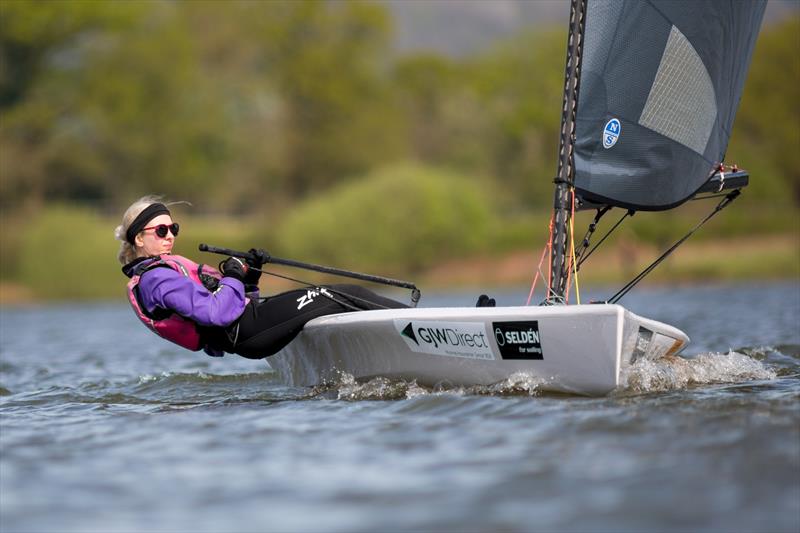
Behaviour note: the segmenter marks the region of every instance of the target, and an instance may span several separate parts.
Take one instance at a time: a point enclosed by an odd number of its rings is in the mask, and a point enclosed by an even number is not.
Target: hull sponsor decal
[[[543,356],[538,321],[515,321],[513,322],[493,322],[492,326],[496,343],[503,359],[516,360],[544,360]]]
[[[484,323],[410,320],[394,319],[394,325],[398,333],[410,350],[414,352],[435,355],[487,360],[495,360]]]

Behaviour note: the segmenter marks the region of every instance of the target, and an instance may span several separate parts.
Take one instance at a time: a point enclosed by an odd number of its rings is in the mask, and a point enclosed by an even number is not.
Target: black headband
[[[165,205],[161,203],[154,203],[145,208],[134,220],[128,228],[126,232],[126,241],[135,246],[135,237],[145,228],[147,223],[157,216],[163,214],[170,215],[169,211]]]

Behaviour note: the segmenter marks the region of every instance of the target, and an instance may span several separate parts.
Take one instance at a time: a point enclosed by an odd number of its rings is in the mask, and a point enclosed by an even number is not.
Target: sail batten
[[[722,1],[718,0],[588,0],[579,96],[575,122],[574,183],[579,196],[588,201],[639,210],[663,210],[679,205],[694,195],[709,178],[724,156],[756,38],[767,0]]]

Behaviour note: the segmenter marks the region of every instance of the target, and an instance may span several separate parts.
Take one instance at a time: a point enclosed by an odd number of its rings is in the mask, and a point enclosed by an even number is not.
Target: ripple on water
[[[415,381],[409,381],[379,377],[364,381],[359,381],[351,374],[341,371],[336,380],[314,387],[308,397],[332,398],[348,401],[381,400],[399,400],[439,394],[462,395],[506,396],[536,396],[541,393],[540,388],[547,381],[521,372],[515,373],[505,380],[491,385],[482,386],[458,387],[444,383],[440,383],[433,387],[422,386]]]
[[[767,347],[747,349],[725,353],[706,353],[691,357],[669,357],[656,360],[641,359],[623,372],[620,386],[611,394],[617,396],[672,391],[705,385],[750,383],[776,380],[780,376],[798,374],[797,359],[791,355],[786,355],[775,349]],[[438,394],[511,397],[516,396],[529,397],[554,394],[540,390],[547,381],[519,371],[498,383],[482,386],[458,387],[442,383],[434,387],[422,386],[415,382],[381,377],[359,381],[350,374],[341,372],[336,380],[313,388],[307,398],[325,398],[349,401],[400,400]]]

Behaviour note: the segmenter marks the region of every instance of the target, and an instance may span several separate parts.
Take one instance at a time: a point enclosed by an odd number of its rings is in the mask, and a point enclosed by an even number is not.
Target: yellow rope
[[[582,304],[581,303],[580,298],[580,294],[578,276],[578,271],[575,251],[574,232],[574,210],[573,215],[570,219],[570,231],[571,249],[573,268],[575,284],[576,294],[576,300],[578,305]]]

